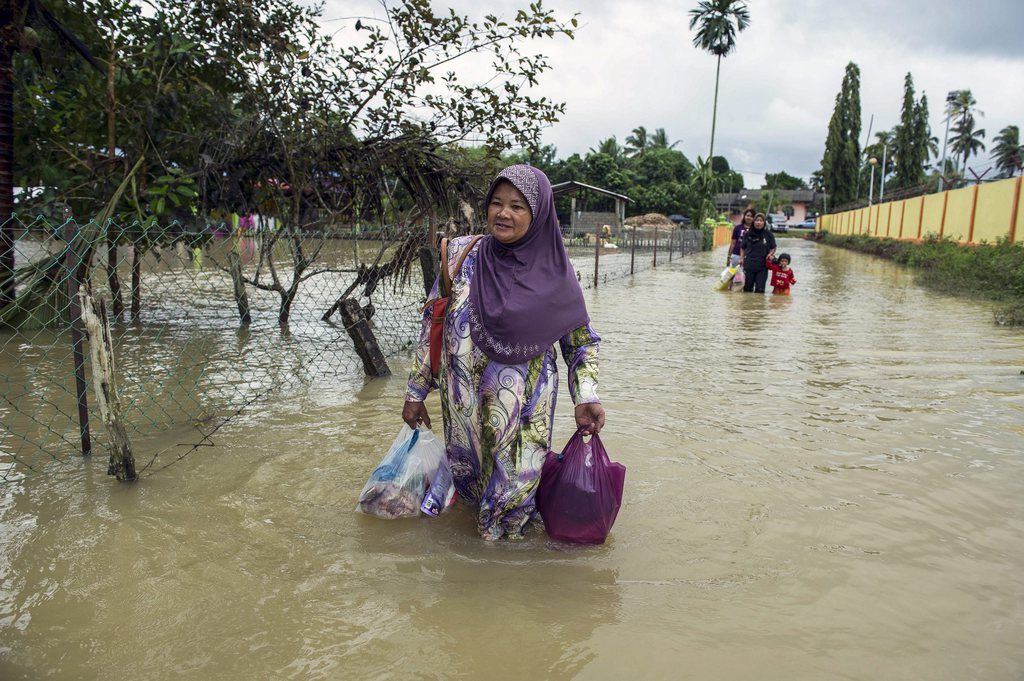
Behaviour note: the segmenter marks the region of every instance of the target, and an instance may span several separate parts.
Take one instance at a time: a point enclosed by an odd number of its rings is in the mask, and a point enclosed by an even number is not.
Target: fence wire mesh
[[[80,394],[72,338],[77,324],[72,292],[80,284],[108,308],[123,418],[134,445],[140,472],[154,472],[213,442],[211,437],[229,421],[260,417],[259,402],[314,391],[356,392],[364,383],[363,365],[335,305],[342,296],[359,300],[382,352],[396,374],[403,374],[420,329],[419,308],[425,297],[421,253],[430,244],[425,225],[357,230],[280,229],[272,220],[254,219],[225,223],[104,225],[15,220],[2,227],[14,244],[15,276],[0,277],[0,395],[0,481],[9,482],[44,467],[72,463],[83,451],[79,412]],[[627,230],[617,237],[568,240],[567,244],[582,287],[591,289],[701,249],[700,231]],[[81,367],[94,453],[101,454],[106,438],[92,398],[91,371],[87,351]],[[174,429],[175,445],[153,436]]]

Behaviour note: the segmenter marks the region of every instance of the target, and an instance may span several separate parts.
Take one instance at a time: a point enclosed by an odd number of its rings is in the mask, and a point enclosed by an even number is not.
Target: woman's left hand
[[[586,403],[575,406],[575,418],[577,426],[585,435],[593,435],[598,434],[605,424],[605,411],[603,407],[600,403]]]

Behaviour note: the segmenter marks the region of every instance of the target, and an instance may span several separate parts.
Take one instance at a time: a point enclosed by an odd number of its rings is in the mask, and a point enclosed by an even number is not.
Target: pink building
[[[814,207],[820,204],[824,195],[810,190],[799,189],[797,190],[775,190],[776,200],[774,212],[787,214],[787,224],[795,224],[803,221],[809,216],[817,216],[818,210]],[[752,190],[744,189],[739,192],[731,193],[720,193],[716,195],[716,206],[719,213],[724,213],[728,215],[731,222],[735,224],[740,222],[745,209],[758,203],[769,190]]]

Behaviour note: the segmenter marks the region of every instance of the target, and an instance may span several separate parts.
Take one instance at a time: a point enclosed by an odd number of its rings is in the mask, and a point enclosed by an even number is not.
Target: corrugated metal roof
[[[593,186],[573,180],[569,181],[552,185],[553,193],[557,196],[558,194],[574,192],[580,189],[584,189],[596,192],[605,195],[621,199],[630,202],[634,201],[627,196],[613,192],[609,190]]]

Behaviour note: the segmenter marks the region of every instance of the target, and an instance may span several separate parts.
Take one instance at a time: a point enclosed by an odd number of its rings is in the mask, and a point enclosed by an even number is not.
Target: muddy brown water
[[[602,395],[609,414],[604,443],[628,468],[625,504],[607,545],[582,549],[557,546],[536,532],[524,542],[485,544],[476,537],[470,512],[458,508],[437,520],[380,521],[353,513],[354,497],[398,428],[404,377],[353,388],[324,386],[264,405],[220,431],[216,443],[129,488],[106,478],[103,461],[51,467],[0,489],[0,679],[823,679],[1022,679],[1024,669],[1024,333],[996,327],[986,305],[925,292],[905,270],[864,256],[795,240],[782,243],[793,254],[798,283],[789,299],[710,291],[725,253],[699,254],[586,294],[595,325],[602,335]],[[556,427],[556,447],[570,435],[571,416],[563,381]],[[170,431],[138,447],[173,446],[180,434]]]

